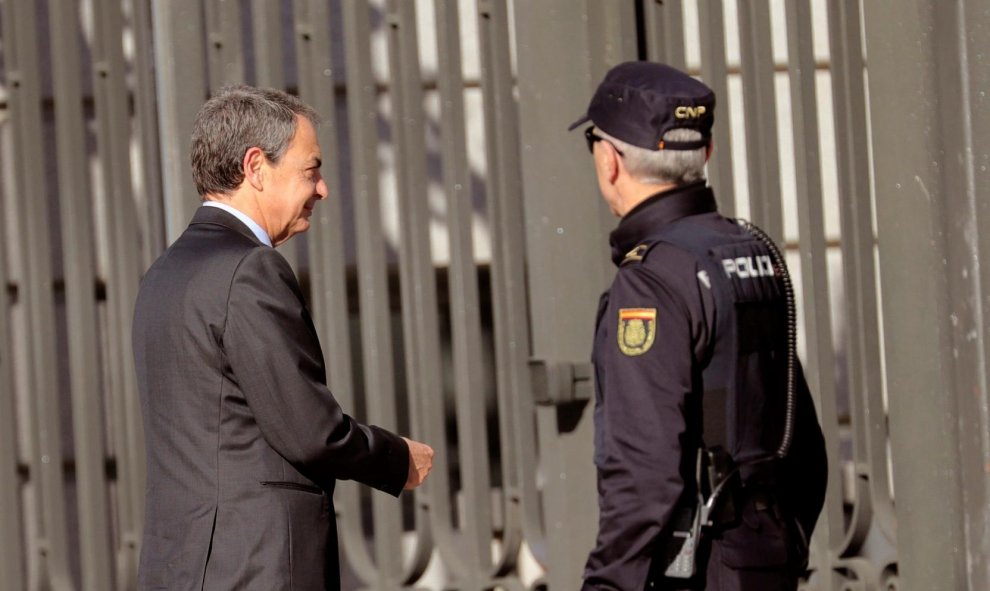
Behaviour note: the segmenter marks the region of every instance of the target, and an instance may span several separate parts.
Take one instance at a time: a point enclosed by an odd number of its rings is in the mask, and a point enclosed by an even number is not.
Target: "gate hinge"
[[[593,367],[590,362],[578,363],[530,359],[529,363],[535,402],[539,405],[558,405],[592,399],[593,387]]]

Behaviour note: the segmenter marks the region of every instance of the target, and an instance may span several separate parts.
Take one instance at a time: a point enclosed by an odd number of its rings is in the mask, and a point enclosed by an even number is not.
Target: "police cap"
[[[663,64],[640,61],[619,64],[610,70],[596,90],[585,114],[567,129],[572,130],[588,121],[609,135],[635,146],[654,151],[663,149],[692,150],[708,146],[714,121],[715,94],[709,87],[685,73]],[[703,139],[694,141],[662,141],[666,131],[678,128],[694,129],[701,133]]]

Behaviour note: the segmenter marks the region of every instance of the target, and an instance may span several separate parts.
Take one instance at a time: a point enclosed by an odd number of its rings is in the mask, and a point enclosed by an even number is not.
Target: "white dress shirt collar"
[[[205,201],[202,206],[207,206],[216,207],[228,212],[234,216],[247,226],[262,243],[272,248],[272,243],[270,238],[266,231],[251,218],[247,215],[239,210],[227,204],[215,201]]]

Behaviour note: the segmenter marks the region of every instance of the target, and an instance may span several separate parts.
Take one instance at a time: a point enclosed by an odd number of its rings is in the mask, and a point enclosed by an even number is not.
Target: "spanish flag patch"
[[[646,353],[651,347],[654,342],[656,333],[656,319],[657,313],[655,308],[620,308],[618,314],[617,342],[621,352],[628,356],[636,356]]]

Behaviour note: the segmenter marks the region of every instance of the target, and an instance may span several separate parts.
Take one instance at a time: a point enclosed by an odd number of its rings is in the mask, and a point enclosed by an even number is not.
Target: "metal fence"
[[[460,0],[0,0],[0,335],[0,585],[5,589],[134,589],[143,515],[144,451],[129,345],[132,302],[143,270],[182,229],[198,204],[187,167],[192,118],[211,90],[238,82],[287,88],[318,109],[331,198],[319,207],[312,231],[282,247],[309,296],[327,360],[331,390],[357,417],[429,442],[438,450],[435,470],[424,487],[399,502],[343,482],[336,501],[347,588],[576,589],[597,525],[591,446],[589,353],[594,305],[614,271],[607,257],[607,234],[615,223],[600,199],[581,139],[565,132],[608,67],[626,59],[654,59],[685,68],[712,85],[718,96],[715,154],[707,171],[723,212],[748,217],[785,243],[801,295],[802,357],[827,438],[831,476],[825,512],[816,531],[809,589],[984,589],[990,587],[989,424],[983,256],[990,244],[981,231],[988,209],[990,50],[990,12],[980,0],[810,0]]]

